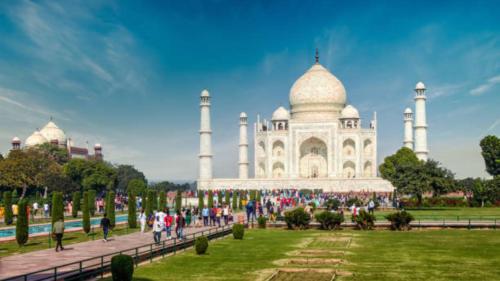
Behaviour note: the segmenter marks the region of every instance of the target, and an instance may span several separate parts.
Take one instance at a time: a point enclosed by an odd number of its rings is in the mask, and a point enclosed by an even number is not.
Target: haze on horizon
[[[212,122],[215,177],[235,177],[237,173],[239,112],[246,111],[251,125],[258,115],[270,119],[272,112],[281,105],[288,107],[289,88],[314,62],[314,49],[319,48],[321,63],[343,82],[350,103],[358,107],[365,127],[375,110],[378,117],[378,161],[400,148],[403,140],[403,109],[413,107],[414,85],[421,80],[427,85],[427,106],[429,157],[441,162],[459,177],[487,177],[478,141],[486,135],[500,135],[500,7],[497,1],[482,1],[475,5],[465,1],[423,1],[419,2],[385,1],[342,2],[338,1],[285,1],[189,1],[161,3],[141,3],[134,1],[18,1],[6,3],[0,2],[0,154],[8,153],[12,137],[17,136],[24,141],[35,129],[45,125],[51,117],[79,145],[101,142],[106,161],[134,165],[145,173],[149,180],[195,180],[198,174],[199,126],[199,94],[206,87],[212,95]],[[253,146],[250,129],[250,149]],[[248,157],[253,160],[253,149]]]

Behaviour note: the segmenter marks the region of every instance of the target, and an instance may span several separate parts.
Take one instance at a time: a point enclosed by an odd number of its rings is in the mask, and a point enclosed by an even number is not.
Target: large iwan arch
[[[327,159],[328,152],[326,144],[320,139],[315,137],[311,137],[303,142],[300,146],[299,173],[301,178],[320,178],[328,176],[328,163]]]

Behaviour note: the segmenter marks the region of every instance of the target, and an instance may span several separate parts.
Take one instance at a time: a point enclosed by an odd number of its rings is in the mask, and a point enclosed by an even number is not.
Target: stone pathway
[[[144,233],[137,232],[132,234],[111,237],[107,243],[102,240],[97,240],[67,245],[64,251],[55,252],[55,248],[8,256],[0,259],[0,281],[7,278],[41,270],[87,259],[130,249],[153,243],[153,233],[151,231]],[[184,235],[188,235],[192,233],[212,229],[216,230],[216,227],[191,227],[186,229]],[[162,240],[165,240],[165,231],[162,234]],[[52,274],[54,271],[48,271],[44,274]],[[172,235],[175,236],[175,231],[172,231]],[[94,265],[96,260],[92,260]]]

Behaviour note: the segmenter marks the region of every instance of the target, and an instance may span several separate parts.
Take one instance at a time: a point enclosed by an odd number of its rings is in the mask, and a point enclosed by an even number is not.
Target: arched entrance
[[[300,146],[299,173],[301,178],[314,178],[327,177],[328,173],[327,154],[327,147],[325,143],[321,140],[315,137],[311,137],[303,142]]]

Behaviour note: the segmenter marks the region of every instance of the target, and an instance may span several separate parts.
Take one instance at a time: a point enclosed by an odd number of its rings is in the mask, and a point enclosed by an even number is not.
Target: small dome
[[[340,112],[345,105],[346,101],[346,92],[342,83],[333,74],[320,64],[316,63],[294,83],[290,91],[289,97],[291,110],[293,118],[316,120],[319,119],[331,119],[337,117]]]
[[[66,142],[66,136],[64,132],[53,122],[49,121],[45,127],[39,132],[49,141],[57,140],[59,144],[65,144]]]
[[[12,143],[20,143],[21,141],[17,136],[12,139]]]
[[[207,89],[204,89],[201,93],[201,97],[210,97],[210,95]]]
[[[359,113],[357,109],[351,105],[347,105],[342,111],[341,114],[341,118],[354,118],[359,119]]]
[[[45,143],[49,142],[48,141],[40,132],[40,131],[37,130],[30,136],[26,139],[25,144],[27,147],[31,147]]]
[[[247,116],[248,115],[244,112],[241,112],[240,114],[240,118],[246,118]]]
[[[102,148],[100,143],[96,143],[94,146],[94,148]]]
[[[426,88],[423,82],[418,82],[415,87],[415,90],[425,90]]]
[[[413,111],[409,108],[406,108],[404,112],[404,113],[409,114],[413,113],[411,112]]]
[[[287,110],[282,106],[281,106],[277,109],[276,109],[272,115],[272,121],[290,120],[290,114],[288,110]]]

